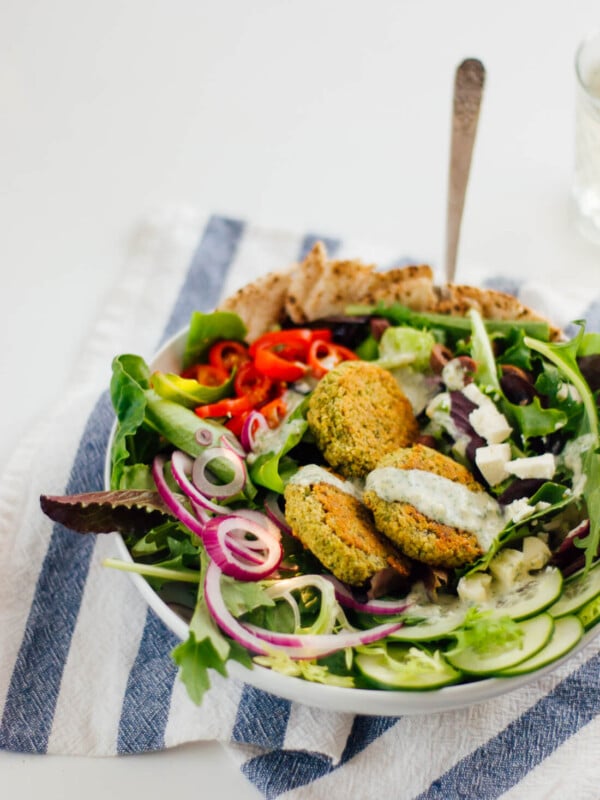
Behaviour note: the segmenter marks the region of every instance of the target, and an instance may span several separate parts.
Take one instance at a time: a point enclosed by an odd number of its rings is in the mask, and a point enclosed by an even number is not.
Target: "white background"
[[[573,154],[574,87],[573,56],[579,39],[600,24],[597,1],[478,0],[251,0],[3,0],[0,6],[0,342],[0,469],[31,422],[57,401],[109,287],[115,284],[141,221],[166,208],[225,213],[273,226],[392,243],[402,252],[441,268],[444,247],[445,203],[453,71],[463,57],[480,57],[488,73],[461,240],[458,281],[473,281],[489,270],[555,285],[599,285],[600,248],[580,237],[574,224],[570,195]],[[216,745],[191,745],[168,753],[108,760],[31,757],[0,753],[1,794],[9,799],[31,797],[42,791],[46,800],[137,796],[151,798],[193,791],[249,798],[257,796]]]

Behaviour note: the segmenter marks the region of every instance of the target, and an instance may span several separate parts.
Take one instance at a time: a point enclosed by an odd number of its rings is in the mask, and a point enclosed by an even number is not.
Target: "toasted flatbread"
[[[487,319],[549,321],[511,295],[495,290],[455,284],[435,285],[431,266],[420,264],[380,272],[375,265],[365,264],[358,260],[329,259],[324,244],[318,241],[302,262],[280,272],[270,273],[238,290],[235,294],[223,301],[219,309],[237,312],[247,325],[250,342],[265,331],[288,320],[298,325],[324,317],[343,313],[349,304],[374,304],[381,300],[401,303],[415,310],[463,316],[473,307]],[[560,338],[562,332],[550,324],[552,339]]]

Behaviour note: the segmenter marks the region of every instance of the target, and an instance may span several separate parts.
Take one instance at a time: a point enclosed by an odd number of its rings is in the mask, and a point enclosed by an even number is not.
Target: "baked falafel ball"
[[[455,568],[471,563],[483,553],[475,533],[445,524],[430,518],[409,503],[383,499],[373,488],[374,482],[367,476],[367,484],[363,499],[366,506],[372,511],[377,529],[395,543],[402,552],[412,559],[436,567]],[[467,469],[450,458],[425,445],[417,444],[409,448],[403,448],[388,454],[379,461],[377,469],[388,467],[404,470],[418,470],[431,473],[463,485],[472,492],[486,492]]]
[[[373,469],[383,454],[411,444],[418,436],[419,428],[410,402],[389,372],[378,365],[366,362],[350,360],[340,364],[324,376],[314,390],[309,400],[307,419],[309,427],[314,436],[318,447],[329,464],[346,477],[363,477]]]
[[[411,572],[411,562],[389,541],[376,530],[370,513],[357,497],[331,483],[323,481],[314,483],[288,483],[285,490],[285,516],[296,538],[338,579],[350,585],[361,586],[378,572],[391,569],[396,573],[398,583],[405,583]]]

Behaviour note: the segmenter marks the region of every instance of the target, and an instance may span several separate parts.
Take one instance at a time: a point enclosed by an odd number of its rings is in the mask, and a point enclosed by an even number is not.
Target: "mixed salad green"
[[[244,322],[232,313],[194,314],[190,322],[182,368],[177,374],[154,371],[137,355],[122,355],[114,359],[111,395],[118,422],[112,445],[110,490],[79,497],[41,499],[44,512],[81,532],[120,531],[133,561],[108,560],[107,565],[142,574],[161,598],[189,622],[189,637],[172,652],[191,698],[199,703],[210,684],[210,669],[225,674],[230,658],[250,667],[255,664],[304,679],[337,686],[425,690],[489,676],[507,676],[531,671],[564,655],[600,617],[600,433],[599,428],[600,334],[586,333],[584,323],[571,341],[552,341],[549,326],[540,322],[486,322],[473,310],[466,318],[414,312],[402,305],[348,307],[346,317],[320,320],[302,329],[269,332],[260,346],[246,344]],[[323,462],[305,418],[311,394],[320,377],[341,361],[360,358],[389,369],[412,403],[424,441],[469,468],[497,503],[505,525],[479,559],[456,570],[424,570],[405,596],[377,595],[372,586],[350,587],[335,579],[293,535],[286,523],[283,494],[287,482],[303,465]]]

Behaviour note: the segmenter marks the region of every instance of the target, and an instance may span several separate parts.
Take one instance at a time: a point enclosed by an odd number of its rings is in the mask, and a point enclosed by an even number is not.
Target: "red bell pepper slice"
[[[265,346],[256,350],[254,357],[254,362],[258,371],[272,379],[277,381],[292,382],[299,380],[305,375],[308,369],[307,365],[299,361],[293,361],[287,360],[279,355],[268,347]]]
[[[219,340],[211,346],[208,355],[208,360],[211,365],[215,367],[230,373],[233,369],[250,360],[250,356],[248,347],[245,343],[235,340],[226,340]]]
[[[212,403],[201,405],[194,409],[196,415],[202,418],[221,417],[230,417],[235,416],[252,409],[254,404],[249,396],[229,398]]]
[[[322,377],[333,368],[343,361],[350,360],[357,360],[358,356],[350,349],[334,343],[322,340],[314,340],[309,348],[308,363],[312,373],[317,379]]]
[[[268,332],[262,335],[251,344],[249,349],[250,355],[254,357],[257,351],[266,347],[271,348],[278,352],[284,350],[285,347],[296,346],[300,346],[304,353],[307,354],[310,343],[316,339],[319,339],[327,341],[331,340],[331,331],[327,329],[292,328]]]
[[[260,412],[265,418],[269,427],[272,428],[277,428],[287,413],[287,405],[283,397],[279,396],[259,407]]]
[[[239,397],[246,396],[255,404],[265,401],[268,397],[274,385],[270,377],[259,371],[253,362],[249,361],[240,366],[234,378],[234,392]]]

